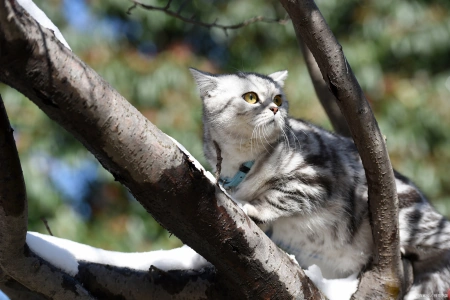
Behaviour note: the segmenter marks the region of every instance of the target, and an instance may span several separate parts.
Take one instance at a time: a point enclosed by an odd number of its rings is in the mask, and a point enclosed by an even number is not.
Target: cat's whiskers
[[[270,145],[266,138],[264,134],[264,131],[263,131],[265,123],[264,122],[259,125],[260,130],[259,130],[261,138],[261,143],[266,151],[268,153],[269,153],[268,149],[265,147],[263,139],[263,137],[266,142],[266,143]]]
[[[273,149],[274,148],[272,144],[267,140],[266,135],[267,131],[266,130],[267,123],[263,123],[262,127],[263,131],[263,134],[264,138],[269,146]]]
[[[286,129],[290,132],[294,139],[294,148],[296,149],[295,145],[297,141],[299,147],[301,150],[302,146],[294,131],[288,126],[285,126]],[[301,131],[306,135],[307,135],[302,129]]]
[[[284,145],[286,146],[286,150],[288,150],[290,147],[289,140],[287,135],[283,128],[283,126],[280,126],[280,128],[282,132],[284,139]]]
[[[263,147],[264,147],[261,137],[260,131],[261,127],[261,124],[258,124],[256,127],[256,136],[257,146],[259,141],[259,144],[260,142]]]
[[[263,148],[267,151],[266,147],[265,147],[262,139],[261,130],[262,122],[258,122],[258,124],[256,124],[254,130],[256,134],[255,135],[256,145],[254,146],[258,147],[258,141],[260,142]],[[253,139],[253,134],[252,137]]]
[[[252,156],[253,154],[253,142],[254,138],[253,137],[255,133],[255,131],[257,128],[257,127],[256,125],[253,129],[252,134],[250,138],[251,154]]]

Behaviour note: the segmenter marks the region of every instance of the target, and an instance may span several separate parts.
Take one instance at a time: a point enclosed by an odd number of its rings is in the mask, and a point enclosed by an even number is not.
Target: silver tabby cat
[[[288,71],[280,71],[267,76],[251,73],[215,75],[191,69],[199,90],[203,105],[204,145],[205,156],[212,167],[216,166],[217,159],[214,141],[219,145],[223,160],[221,166],[221,181],[233,197],[244,204],[248,214],[255,222],[262,224],[273,241],[289,253],[293,254],[303,268],[315,264],[321,268],[324,277],[331,278],[345,277],[353,273],[361,271],[371,258],[373,245],[368,213],[367,184],[360,157],[352,140],[332,133],[306,122],[288,117],[288,102],[282,88]],[[414,260],[415,283],[404,299],[416,299],[421,294],[446,294],[450,286],[450,223],[432,207],[418,188],[408,179],[396,172],[396,180],[400,209],[399,217],[402,254]]]

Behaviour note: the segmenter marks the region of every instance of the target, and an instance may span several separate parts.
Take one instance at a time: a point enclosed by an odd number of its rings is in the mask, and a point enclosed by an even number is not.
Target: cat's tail
[[[404,254],[415,255],[420,260],[425,260],[429,257],[433,257],[435,253],[439,253],[446,250],[450,250],[450,223],[448,219],[437,212],[435,210],[429,203],[424,201],[425,202],[419,202],[409,207],[401,209],[399,214],[400,220],[399,224],[400,228],[400,239],[401,247],[403,247]]]
[[[402,253],[405,257],[409,258],[413,265],[414,275],[414,282],[412,287],[404,299],[447,299],[450,288],[450,222],[443,216],[434,210],[434,208],[426,201],[418,202],[409,207],[405,207],[400,210],[400,241]]]
[[[450,291],[450,251],[448,251],[446,257],[447,261],[441,261],[442,265],[438,266],[435,265],[434,269],[427,272],[421,273],[414,271],[414,282],[411,288],[405,296],[403,300],[431,299],[449,299]]]

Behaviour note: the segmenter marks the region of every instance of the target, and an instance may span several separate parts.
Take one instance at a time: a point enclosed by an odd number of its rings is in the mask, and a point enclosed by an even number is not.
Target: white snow
[[[350,299],[351,295],[356,292],[358,285],[359,281],[357,278],[357,273],[353,274],[346,278],[338,279],[327,279],[323,278],[320,268],[316,265],[311,265],[305,272],[307,276],[311,279],[322,293],[330,300],[346,300]]]
[[[64,38],[60,31],[46,15],[32,0],[17,0],[17,1],[40,25],[53,31],[57,39],[66,47],[70,50],[72,49],[70,47]]]
[[[199,270],[210,265],[206,260],[187,245],[170,250],[165,250],[137,253],[125,253],[100,249],[68,240],[34,232],[28,232],[26,242],[32,251],[52,264],[73,276],[78,273],[78,261],[84,261],[139,270],[149,270],[150,266],[154,266],[165,271],[172,270]]]
[[[317,265],[311,265],[309,268],[304,270],[306,275],[310,278],[321,292],[330,300],[348,300],[351,298],[352,294],[356,292],[358,286],[359,280],[357,277],[358,273],[354,273],[346,278],[336,279],[327,279],[323,277],[321,270]],[[294,255],[287,253],[291,260],[297,264],[298,263]]]
[[[28,232],[26,238],[27,245],[29,246],[32,251],[42,258],[46,260],[55,266],[63,270],[69,274],[73,276],[78,273],[78,262],[74,254],[67,249],[71,247],[71,243],[75,244],[72,249],[76,248],[77,245],[78,244],[67,240],[57,238],[52,236],[48,236],[33,232]]]

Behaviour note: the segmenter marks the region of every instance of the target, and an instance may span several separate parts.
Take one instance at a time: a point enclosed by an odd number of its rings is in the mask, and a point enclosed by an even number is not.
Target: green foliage
[[[291,114],[330,128],[329,123],[315,95],[306,69],[291,24],[257,23],[235,31],[210,30],[187,24],[158,12],[135,9],[129,16],[126,12],[131,3],[121,0],[89,2],[90,24],[84,28],[75,28],[66,22],[62,1],[35,1],[58,26],[76,54],[100,74],[159,128],[182,143],[202,164],[206,165],[202,152],[201,123],[201,104],[193,81],[188,70],[190,66],[210,72],[232,72],[239,70],[266,73],[287,69],[289,73],[285,89],[290,100]],[[319,0],[318,4],[343,47],[346,55],[373,108],[387,142],[393,164],[398,170],[413,179],[429,196],[441,212],[450,216],[450,181],[446,167],[450,165],[450,83],[450,1],[378,1],[364,2],[348,0],[337,1]],[[45,217],[55,235],[104,248],[125,251],[143,251],[179,245],[179,241],[164,230],[99,165],[88,193],[78,203],[67,196],[50,176],[51,160],[55,158],[74,168],[82,166],[85,161],[96,161],[77,141],[51,121],[29,101],[16,92],[2,85],[0,90],[16,133],[17,142],[27,186],[29,202],[30,230],[46,232],[41,218]],[[207,1],[197,0],[189,3],[181,13],[189,17],[195,13],[197,19],[224,24],[234,24],[257,15],[273,18],[283,18],[285,13],[277,1]],[[149,4],[164,6],[166,1],[149,1]],[[182,0],[171,2],[176,11]],[[89,213],[84,213],[80,207],[88,207]]]

